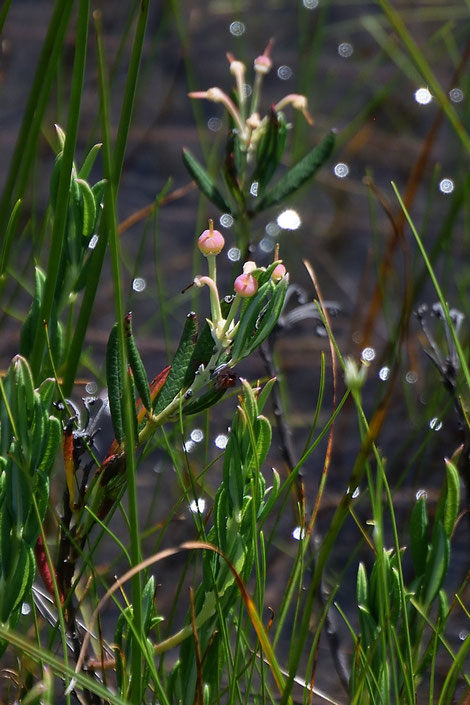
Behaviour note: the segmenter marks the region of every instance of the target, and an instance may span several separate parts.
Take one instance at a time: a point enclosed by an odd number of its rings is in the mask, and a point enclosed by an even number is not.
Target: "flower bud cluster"
[[[231,346],[238,327],[235,322],[235,318],[241,299],[253,297],[258,292],[258,280],[254,273],[260,270],[254,261],[247,261],[243,266],[243,273],[236,277],[234,284],[235,296],[228,314],[227,318],[223,318],[220,303],[220,297],[216,282],[216,257],[222,250],[225,244],[224,236],[213,227],[213,221],[209,219],[209,228],[203,231],[198,240],[198,247],[200,251],[208,260],[209,276],[195,276],[194,283],[197,287],[208,286],[210,295],[211,309],[211,319],[207,319],[210,326],[216,347],[221,350],[227,350]],[[271,278],[274,283],[277,283],[288,274],[282,262],[278,262],[272,273]]]
[[[271,71],[273,64],[270,54],[273,44],[272,38],[262,54],[255,58],[253,67],[255,75],[251,100],[249,108],[246,103],[246,87],[245,82],[246,68],[244,63],[236,59],[231,53],[227,53],[231,74],[235,77],[236,85],[236,105],[223,90],[217,87],[210,88],[205,91],[199,91],[188,93],[191,98],[202,98],[215,102],[222,103],[234,121],[240,142],[241,149],[247,152],[250,159],[260,139],[268,127],[268,116],[261,118],[258,111],[260,99],[262,82],[265,75]],[[289,94],[280,100],[273,108],[277,111],[289,105],[302,113],[309,124],[313,124],[313,119],[308,111],[307,100],[305,96],[297,94]]]

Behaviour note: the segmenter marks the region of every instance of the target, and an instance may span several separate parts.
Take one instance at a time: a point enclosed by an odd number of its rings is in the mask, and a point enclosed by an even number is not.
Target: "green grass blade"
[[[39,375],[45,342],[45,337],[41,321],[49,322],[54,302],[58,277],[61,261],[61,255],[67,224],[70,182],[77,137],[85,69],[90,5],[89,0],[79,0],[73,73],[65,142],[61,166],[56,208],[51,239],[50,252],[46,276],[44,296],[41,309],[40,323],[36,329],[35,342],[31,357],[31,367],[35,378]]]
[[[73,5],[73,0],[57,0],[55,6],[37,65],[36,71],[16,143],[0,205],[0,232],[4,232],[9,214],[10,205],[12,200],[22,197],[27,179],[34,160],[37,141],[47,102],[63,46],[65,34]]]
[[[123,370],[126,357],[120,266],[119,244],[116,217],[116,181],[113,169],[116,162],[112,160],[111,151],[108,83],[105,66],[101,27],[101,14],[95,11],[94,16],[97,43],[100,96],[100,110],[102,126],[104,175],[107,180],[105,191],[105,208],[109,234],[109,241],[119,342],[119,355]],[[135,444],[134,424],[135,410],[130,389],[128,374],[122,374],[124,435],[126,446],[126,472],[129,512],[131,555],[133,565],[137,565],[141,559],[140,535],[135,477],[136,467],[134,450]],[[131,686],[131,702],[137,705],[142,701],[142,651],[139,644],[145,640],[142,630],[142,585],[140,573],[136,573],[132,580],[133,625],[135,632],[132,640],[131,659],[133,678]]]

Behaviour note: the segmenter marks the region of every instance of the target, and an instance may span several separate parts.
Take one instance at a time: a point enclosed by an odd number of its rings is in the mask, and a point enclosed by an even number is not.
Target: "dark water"
[[[181,2],[176,18],[169,2],[152,3],[141,75],[119,197],[120,220],[149,205],[171,176],[173,188],[182,188],[190,182],[181,160],[181,148],[188,145],[198,156],[223,139],[223,130],[196,129],[193,109],[212,127],[223,114],[219,106],[202,102],[193,106],[186,92],[215,86],[230,89],[226,50],[249,63],[274,36],[274,70],[265,82],[264,109],[288,92],[306,93],[316,123],[311,129],[293,115],[297,137],[291,148],[299,159],[331,129],[338,130],[340,148],[315,181],[304,188],[291,205],[301,218],[300,228],[276,232],[282,256],[294,282],[304,287],[310,299],[315,293],[301,258],[311,261],[326,299],[338,302],[342,312],[332,322],[342,352],[359,356],[365,346],[375,349],[365,396],[366,411],[370,414],[387,384],[383,368],[391,365],[388,322],[395,319],[405,296],[405,263],[414,261],[416,249],[409,235],[393,250],[390,269],[381,282],[387,289],[385,312],[375,318],[368,335],[366,323],[382,254],[394,234],[387,212],[398,212],[389,181],[394,180],[402,194],[438,109],[435,98],[426,106],[415,101],[415,90],[427,87],[409,62],[402,73],[377,39],[384,20],[374,4],[280,0],[265,3]],[[139,344],[150,376],[167,364],[167,346],[162,327],[162,305],[167,307],[169,345],[174,346],[185,313],[193,307],[192,292],[179,293],[192,279],[194,237],[213,213],[194,191],[159,210],[157,268],[151,234],[140,252],[143,221],[122,235],[122,246],[128,268],[124,274]],[[418,456],[396,497],[399,519],[406,522],[416,489],[428,489],[431,503],[443,478],[443,457],[451,455],[459,440],[452,410],[445,416],[442,429],[433,433],[428,423],[441,412],[447,398],[428,406],[439,380],[421,350],[414,322],[402,352],[399,380],[380,440],[392,484],[398,481],[426,434],[434,434],[425,454]],[[53,3],[13,1],[4,30],[0,111],[0,188],[4,179]],[[295,457],[300,457],[317,399],[321,351],[326,352],[328,377],[321,421],[326,421],[333,405],[328,341],[316,335],[314,322],[305,321],[278,339],[278,361],[289,393],[289,416]],[[432,244],[438,234],[452,197],[438,188],[443,178],[462,180],[461,151],[455,136],[444,126],[432,147],[413,205],[413,216]],[[355,410],[350,403],[339,417],[328,486],[318,523],[319,535],[327,530],[334,508],[345,489],[359,447]],[[160,453],[139,469],[139,493],[149,525],[162,520],[169,501],[176,502],[180,491],[169,461]],[[103,276],[87,342],[98,369],[102,369],[105,342],[114,318],[111,281]],[[279,579],[286,574],[296,547],[291,535],[295,523],[293,507],[282,521],[279,551],[273,551],[268,596],[275,606],[284,588]],[[98,104],[94,46],[91,38],[81,117],[78,152],[83,155],[96,126]],[[116,57],[132,3],[95,2],[102,12],[107,56],[111,62]],[[68,32],[61,89],[54,91],[43,130],[50,135],[54,121],[65,125],[67,110],[66,90],[73,56],[73,31]],[[468,524],[461,521],[456,533],[449,591],[458,587],[468,569]],[[54,156],[43,138],[38,156],[37,172],[48,176],[40,180],[29,207],[38,214],[42,213]],[[359,539],[351,519],[341,534],[327,579],[333,583]],[[269,261],[272,239],[268,235],[283,207],[255,221],[256,260],[260,265]],[[309,504],[315,499],[325,451],[324,444],[306,463],[303,472]],[[415,37],[424,44],[442,23],[414,19],[415,3],[401,3]],[[442,45],[436,44],[432,59],[445,90],[451,89],[454,67]],[[327,667],[317,669],[317,685],[333,694],[338,688],[324,639],[319,658]],[[351,614],[357,559],[369,557],[364,548],[348,570],[337,599]],[[219,452],[213,443],[217,435],[225,433],[235,406],[230,400],[221,405],[208,441],[211,454]],[[118,60],[112,77],[112,115],[118,116],[126,71],[125,59]],[[172,525],[171,541],[193,537],[191,516],[184,507]],[[447,257],[457,257],[454,281],[449,281],[449,295],[457,298],[454,283],[459,281],[458,259],[468,251],[468,239],[449,243]],[[5,365],[16,349],[17,322],[9,318],[2,356]],[[242,373],[255,379],[265,373],[261,359],[255,358],[244,365]],[[385,210],[363,185],[367,173],[381,190]],[[270,461],[285,475],[276,432]],[[432,289],[425,284],[417,301],[434,301]],[[194,466],[204,458],[200,443],[189,456]],[[221,280],[229,283],[233,266],[225,259]],[[160,574],[162,595],[172,584],[171,574]],[[368,102],[390,83],[390,89],[374,107]],[[136,277],[144,278],[146,286],[140,293],[131,288]],[[451,639],[455,646],[465,626],[458,622]],[[463,30],[457,28],[454,36],[457,50],[463,43]],[[231,229],[225,231],[228,247],[235,245]],[[366,502],[358,505],[358,514],[366,520]],[[453,104],[459,114],[467,109],[464,102]],[[347,652],[352,647],[338,627]],[[164,292],[157,289],[156,269]],[[125,57],[131,42],[124,42]]]

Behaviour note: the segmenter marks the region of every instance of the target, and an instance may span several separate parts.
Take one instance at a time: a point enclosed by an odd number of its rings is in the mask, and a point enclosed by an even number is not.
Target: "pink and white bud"
[[[304,95],[296,94],[290,94],[282,98],[275,106],[275,110],[280,110],[287,105],[291,104],[295,109],[301,111],[308,123],[312,125],[314,121],[311,115],[308,110],[308,104],[307,99]]]
[[[251,128],[252,130],[256,130],[259,126],[261,124],[261,120],[260,116],[258,112],[253,112],[246,121],[247,126]]]
[[[272,273],[271,276],[272,281],[276,282],[277,283],[279,281],[286,275],[287,271],[285,267],[282,263],[279,263],[275,268]]]
[[[244,263],[243,268],[243,274],[250,274],[255,270],[257,269],[257,264],[253,261],[248,261]]]
[[[236,278],[234,284],[234,289],[237,294],[241,297],[246,298],[251,297],[255,295],[258,289],[258,283],[256,279],[251,274],[247,273],[243,273]]]
[[[264,75],[268,73],[272,67],[272,61],[269,56],[264,54],[255,58],[254,63],[254,69],[256,73]]]
[[[227,53],[226,56],[230,63],[230,72],[239,80],[243,80],[245,74],[246,68],[244,64],[240,61],[235,59],[235,58],[231,53]]]
[[[214,230],[212,224],[211,220],[209,229],[204,230],[198,239],[198,247],[202,254],[206,256],[219,254],[225,245],[225,241],[223,236],[218,230]]]

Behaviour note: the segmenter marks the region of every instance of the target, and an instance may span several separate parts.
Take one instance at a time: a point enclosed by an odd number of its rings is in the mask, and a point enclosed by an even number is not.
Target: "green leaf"
[[[78,173],[78,177],[81,179],[88,179],[90,173],[95,161],[98,154],[102,146],[102,143],[97,143],[91,148],[86,157],[81,168]]]
[[[270,516],[271,511],[274,505],[277,500],[279,491],[280,483],[280,477],[278,472],[272,467],[273,477],[273,484],[271,488],[266,489],[265,494],[265,499],[268,495],[268,499],[264,501],[261,505],[259,513],[258,518],[259,523],[262,524],[267,517]]]
[[[3,578],[0,582],[1,621],[6,622],[15,608],[21,601],[32,579],[31,571],[34,565],[34,556],[31,563],[31,551],[26,547],[25,543],[21,541],[18,546],[18,552],[16,556],[16,563],[13,575],[8,577],[7,581]]]
[[[364,564],[361,562],[358,569],[356,584],[356,594],[358,606],[364,605],[364,606],[368,604],[368,593],[367,576]]]
[[[444,506],[443,521],[444,528],[448,537],[450,538],[453,532],[459,509],[460,495],[460,480],[458,471],[454,463],[447,459],[445,459],[446,467],[446,493]]]
[[[247,300],[247,305],[245,309],[241,311],[239,325],[232,350],[232,360],[238,361],[247,355],[246,351],[255,332],[256,323],[261,312],[265,301],[274,288],[274,284],[270,281],[268,281],[258,289],[256,295]]]
[[[279,203],[296,191],[317,172],[330,157],[334,148],[335,140],[334,134],[330,133],[326,138],[299,162],[293,167],[270,189],[266,192],[264,196],[257,200],[252,209],[253,214]]]
[[[284,114],[271,110],[266,130],[259,140],[256,151],[256,165],[253,175],[252,180],[258,183],[258,197],[261,197],[267,184],[268,184],[281,160],[285,148],[287,133],[287,128]]]
[[[158,397],[154,409],[154,413],[158,414],[170,404],[176,396],[183,388],[187,370],[196,344],[198,323],[196,314],[192,312],[187,315],[184,329],[176,352],[172,362],[170,371],[161,392]]]
[[[213,387],[199,397],[186,403],[183,407],[183,415],[193,415],[201,412],[216,404],[223,396],[227,390],[225,388],[219,389],[214,385]]]
[[[266,311],[262,312],[260,317],[257,321],[258,330],[249,342],[245,351],[245,356],[248,355],[261,345],[264,340],[268,337],[276,325],[282,310],[284,303],[288,285],[288,278],[284,277],[276,286]]]
[[[124,438],[122,404],[122,370],[120,358],[118,334],[118,327],[116,323],[111,330],[107,344],[106,355],[106,375],[108,391],[108,396],[111,418],[115,437],[118,443],[122,442]]]
[[[411,515],[409,532],[410,536],[410,546],[413,565],[416,576],[422,575],[425,571],[428,549],[428,523],[425,498],[422,495],[416,502]]]
[[[261,467],[265,460],[271,445],[272,435],[271,425],[268,419],[264,415],[259,415],[255,421],[254,428],[254,433],[256,440],[257,468]]]
[[[86,180],[76,178],[75,181],[79,188],[82,199],[82,235],[89,238],[93,233],[96,220],[96,205],[93,192]]]
[[[184,147],[182,154],[184,163],[190,175],[196,183],[203,194],[215,205],[220,209],[222,213],[231,213],[231,209],[220,192],[215,185],[207,172],[190,151],[190,150]]]
[[[44,290],[45,274],[39,267],[35,267],[35,286],[33,300],[29,311],[22,328],[20,338],[19,353],[27,358],[32,350],[34,343],[34,338],[38,323],[42,301]]]
[[[45,409],[48,410],[52,402],[53,397],[57,390],[57,385],[56,381],[53,377],[49,377],[42,381],[38,389],[40,395]]]
[[[147,411],[151,411],[152,405],[148,378],[143,363],[136,345],[132,330],[132,314],[128,313],[124,319],[124,332],[127,350],[128,361],[132,371],[135,384],[143,405]]]
[[[441,522],[438,522],[434,528],[432,542],[430,548],[425,572],[423,581],[424,595],[424,605],[429,606],[434,599],[442,585],[447,572],[449,560],[450,546],[449,540]]]

